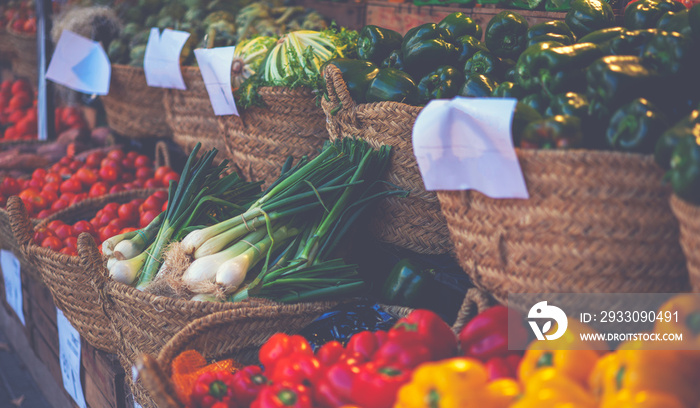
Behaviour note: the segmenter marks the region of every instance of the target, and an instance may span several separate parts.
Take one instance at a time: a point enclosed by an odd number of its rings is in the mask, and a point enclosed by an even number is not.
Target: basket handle
[[[88,233],[82,232],[78,238],[78,250],[80,261],[85,273],[87,274],[92,286],[100,293],[108,278],[108,272],[104,265],[103,260],[97,245],[92,236]]]
[[[17,196],[12,196],[8,199],[7,206],[11,228],[20,248],[24,248],[32,243],[33,228],[26,209],[21,199]]]
[[[140,379],[159,408],[185,408],[174,396],[176,394],[171,385],[169,378],[165,374],[158,361],[149,355],[142,355],[136,362],[136,367]]]
[[[341,71],[335,66],[329,63],[324,70],[324,74],[327,92],[330,103],[330,111],[332,115],[341,110],[349,110],[357,106],[350,95],[347,85],[343,79]]]
[[[171,167],[171,160],[169,151],[168,146],[164,141],[158,141],[155,146],[155,162],[156,168],[164,166]]]
[[[461,306],[455,322],[452,327],[453,332],[459,334],[465,325],[473,318],[477,315],[490,307],[495,303],[488,293],[478,288],[471,288],[467,290],[462,306]]]

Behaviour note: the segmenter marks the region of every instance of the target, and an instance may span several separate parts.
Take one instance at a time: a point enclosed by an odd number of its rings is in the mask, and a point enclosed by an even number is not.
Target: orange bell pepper
[[[509,408],[597,408],[595,398],[579,383],[569,378],[553,367],[539,369],[528,379],[524,386],[526,392]]]
[[[685,405],[679,399],[672,395],[647,391],[633,392],[629,390],[624,390],[605,398],[602,402],[600,408],[685,408]]]
[[[527,383],[539,370],[554,368],[559,375],[571,379],[586,388],[590,375],[594,368],[599,357],[598,352],[591,350],[557,350],[553,351],[535,350],[527,350],[521,362],[519,369],[519,377],[522,382]]]

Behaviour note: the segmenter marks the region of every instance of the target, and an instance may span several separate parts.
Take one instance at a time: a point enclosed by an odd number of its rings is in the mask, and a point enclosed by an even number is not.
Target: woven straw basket
[[[689,203],[681,199],[673,194],[670,200],[671,208],[679,223],[680,229],[680,243],[685,255],[691,285],[694,292],[700,292],[700,207]]]
[[[202,142],[202,151],[210,150],[215,147],[222,152],[226,152],[226,145],[219,129],[218,120],[215,115],[199,69],[195,67],[182,67],[182,74],[187,90],[165,89],[163,93],[163,104],[165,109],[166,121],[172,132],[175,143],[182,147],[186,154],[189,154],[198,142]]]
[[[681,249],[678,243],[678,225],[669,208],[668,202],[670,191],[660,183],[663,173],[654,163],[652,157],[634,154],[594,151],[545,151],[516,149],[530,196],[529,200],[507,199],[492,199],[474,191],[439,191],[438,196],[450,230],[460,264],[478,286],[492,293],[499,301],[505,301],[508,293],[566,293],[570,292],[609,293],[679,292],[687,288],[687,274]]]
[[[103,103],[109,127],[121,135],[132,138],[151,137],[169,137],[171,131],[165,119],[165,109],[163,105],[163,89],[147,86],[144,68],[112,64],[110,91],[108,95],[100,97]]]
[[[94,278],[78,256],[70,256],[33,244],[33,229],[22,201],[16,196],[8,199],[8,208],[10,215],[11,225],[22,253],[28,263],[38,270],[44,282],[49,289],[56,305],[86,341],[98,349],[112,353],[116,353],[116,347],[109,322],[101,306],[98,293],[93,286]],[[157,190],[135,190],[85,200],[56,213],[42,220],[37,226],[43,226],[56,219],[69,223],[92,216],[110,202],[125,203],[135,198],[145,198]]]
[[[36,35],[30,35],[18,32],[11,29],[10,25],[8,25],[7,34],[14,50],[14,56],[12,60],[12,70],[15,75],[28,78],[32,83],[36,84],[38,77],[38,66],[37,43],[37,39]]]
[[[194,321],[189,324],[174,336],[163,348],[156,359],[146,354],[139,359],[136,365],[139,377],[159,408],[185,408],[178,400],[170,379],[171,373],[171,363],[178,355],[187,350],[195,350],[201,353],[208,361],[232,358],[239,364],[245,365],[258,363],[258,349],[270,336],[252,339],[249,333],[238,329],[242,326],[253,326],[261,314],[253,310],[240,309],[216,313]],[[490,306],[492,302],[484,292],[474,288],[468,291],[453,328],[454,333],[459,333],[469,320]],[[385,310],[399,317],[407,316],[413,309],[394,306],[383,306]]]
[[[381,241],[393,244],[420,253],[433,254],[448,253],[453,251],[445,219],[440,211],[440,206],[435,192],[426,191],[414,155],[412,145],[412,130],[416,117],[422,108],[395,102],[382,102],[357,105],[352,99],[340,72],[335,66],[329,65],[324,72],[326,81],[329,100],[322,100],[322,106],[326,115],[328,132],[332,141],[340,137],[359,137],[366,140],[375,147],[385,144],[393,146],[392,160],[387,175],[387,181],[411,192],[408,198],[390,197],[383,200],[370,223],[371,232]]]
[[[248,180],[264,180],[267,184],[271,183],[279,176],[281,167],[288,156],[299,158],[305,155],[315,156],[328,138],[324,113],[316,103],[314,94],[307,88],[264,87],[259,89],[259,93],[267,107],[251,107],[242,111],[240,117],[231,115],[219,117],[219,125],[227,146],[229,155],[236,171]]]
[[[14,47],[10,40],[9,35],[5,27],[0,27],[0,60],[10,60],[14,55]]]

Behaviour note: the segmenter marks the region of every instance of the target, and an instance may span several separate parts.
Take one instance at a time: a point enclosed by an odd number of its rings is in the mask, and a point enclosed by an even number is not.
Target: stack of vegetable
[[[348,233],[367,207],[384,196],[405,193],[401,191],[380,191],[379,178],[388,164],[390,148],[384,146],[376,152],[365,142],[345,138],[332,144],[328,143],[314,160],[303,158],[293,167],[291,157],[284,165],[280,177],[259,197],[251,197],[248,186],[234,175],[218,178],[221,167],[211,168],[212,152],[195,162],[193,158],[199,147],[194,150],[184,169],[181,182],[170,186],[168,209],[140,232],[116,237],[103,245],[103,254],[119,259],[109,271],[113,278],[127,284],[136,284],[138,289],[148,289],[156,274],[165,275],[169,274],[199,300],[241,300],[251,297],[265,297],[284,302],[300,301],[355,292],[364,284],[357,274],[357,265],[347,265],[340,257],[346,249]],[[178,269],[168,265],[161,271],[166,244],[181,241],[181,245],[173,250],[183,252],[188,261]],[[228,214],[206,228],[200,227],[206,214],[199,210],[206,201],[228,208]],[[217,198],[217,194],[229,194],[227,201]],[[181,258],[169,252],[166,257]]]
[[[9,27],[16,32],[31,35],[36,34],[36,26],[35,7],[33,1],[18,1],[15,0],[6,2],[6,4],[0,5],[0,25],[2,28]]]

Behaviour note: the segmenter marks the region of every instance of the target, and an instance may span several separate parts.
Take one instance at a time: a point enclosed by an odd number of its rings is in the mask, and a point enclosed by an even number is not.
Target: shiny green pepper
[[[686,8],[681,2],[670,0],[640,0],[630,4],[625,8],[624,15],[624,26],[629,30],[634,30],[654,28],[661,17],[668,11],[680,11]]]
[[[679,140],[677,145],[673,152],[670,163],[671,167],[666,176],[672,187],[675,194],[684,200],[696,205],[700,205],[700,138],[694,137],[687,137]]]
[[[527,22],[523,16],[517,13],[509,11],[502,11],[494,16],[489,22],[486,30],[485,43],[488,49],[498,57],[505,58],[516,59],[527,47],[527,33],[529,26]]]
[[[654,154],[655,162],[662,168],[668,170],[670,167],[671,156],[679,141],[684,138],[691,137],[700,138],[700,110],[696,109],[662,134],[656,145]]]
[[[460,90],[458,95],[466,97],[489,97],[498,85],[494,80],[484,75],[471,74],[467,76],[463,86]]]
[[[360,31],[357,43],[357,54],[360,59],[367,60],[379,64],[391,54],[391,52],[400,48],[403,40],[402,36],[396,31],[372,25],[367,25]]]
[[[472,36],[467,35],[460,37],[452,43],[458,48],[458,66],[463,66],[476,52],[481,51],[488,52],[488,50],[484,44],[479,40]]]
[[[597,30],[614,26],[614,13],[612,7],[606,2],[602,0],[573,0],[571,3],[571,9],[566,13],[565,22],[578,38],[582,37]]]
[[[426,103],[431,100],[436,99],[447,99],[456,96],[460,90],[464,80],[462,74],[456,69],[450,66],[442,66],[422,77],[418,84],[418,92],[421,103]]]
[[[571,116],[558,115],[553,117],[533,122],[527,125],[523,131],[520,147],[525,148],[550,149],[555,148],[560,149],[581,147],[583,143],[583,135],[580,118]]]
[[[455,12],[450,14],[438,23],[438,27],[447,31],[447,40],[452,42],[460,37],[467,35],[480,39],[482,36],[482,30],[479,24],[466,14],[461,12]]]
[[[407,32],[403,40],[401,48],[405,70],[412,75],[419,77],[442,65],[449,65],[454,66],[458,58],[458,51],[456,46],[446,41],[448,36],[447,31],[439,27],[434,23],[427,23],[413,28]]]
[[[430,295],[431,271],[425,271],[419,268],[408,259],[402,259],[395,264],[383,286],[382,293],[382,301],[388,304],[409,307],[418,307],[425,303],[425,297]]]
[[[575,116],[583,119],[588,116],[589,103],[587,97],[583,94],[571,92],[559,94],[553,96],[545,112],[545,116],[550,117],[558,115],[564,115]]]
[[[381,68],[370,83],[365,96],[366,102],[394,101],[414,105],[418,103],[418,91],[414,80],[407,73],[391,68]]]
[[[638,98],[618,109],[613,115],[611,119],[606,133],[606,137],[609,147],[616,150],[646,154],[652,154],[658,139],[661,134],[668,126],[665,116],[660,110],[647,100],[642,98]]]

